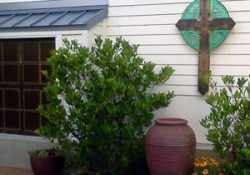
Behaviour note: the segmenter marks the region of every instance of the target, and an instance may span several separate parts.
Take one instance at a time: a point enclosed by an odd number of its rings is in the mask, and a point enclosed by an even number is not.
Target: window
[[[46,122],[45,118],[41,116],[37,110],[38,105],[46,101],[43,89],[46,84],[46,78],[42,75],[41,70],[48,70],[49,68],[46,60],[50,55],[50,51],[55,48],[55,38],[47,38],[45,39],[26,39],[4,40],[0,40],[0,131],[4,132],[26,134],[32,134],[34,130]]]

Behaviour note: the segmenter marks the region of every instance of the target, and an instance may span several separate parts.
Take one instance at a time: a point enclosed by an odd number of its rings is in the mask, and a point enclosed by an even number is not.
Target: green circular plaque
[[[218,18],[229,18],[229,14],[227,10],[223,4],[222,4],[217,0],[210,0],[210,14],[213,19]],[[212,50],[216,48],[222,44],[226,38],[228,36],[229,32],[228,30],[215,30],[210,33],[210,43],[209,47],[211,51]],[[196,0],[191,3],[188,6],[185,10],[182,16],[182,19],[197,19],[199,18],[200,8],[199,9],[200,0]],[[182,36],[186,43],[191,47],[197,50],[199,50],[199,33],[195,31],[190,31],[186,30],[188,31],[181,31]]]

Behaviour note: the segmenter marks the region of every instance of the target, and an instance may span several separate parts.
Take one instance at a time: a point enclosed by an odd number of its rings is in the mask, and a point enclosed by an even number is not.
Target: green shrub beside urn
[[[173,72],[172,68],[168,66],[160,68],[159,73],[155,73],[155,64],[143,60],[137,53],[138,46],[131,45],[120,37],[114,42],[109,39],[103,40],[98,37],[94,46],[90,49],[85,47],[80,46],[74,41],[64,41],[65,46],[53,52],[48,61],[51,68],[51,73],[44,72],[48,80],[48,84],[45,90],[48,102],[39,108],[40,112],[48,119],[49,123],[38,130],[39,134],[44,135],[52,141],[57,138],[65,157],[67,165],[70,166],[80,167],[85,174],[117,175],[128,174],[143,174],[144,164],[144,129],[151,124],[153,117],[153,110],[163,107],[167,107],[170,103],[174,95],[173,92],[159,93],[152,93],[153,88],[166,82]]]

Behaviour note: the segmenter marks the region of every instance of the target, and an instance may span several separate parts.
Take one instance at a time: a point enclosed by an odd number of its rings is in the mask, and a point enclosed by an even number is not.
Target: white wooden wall
[[[164,65],[170,64],[175,69],[175,73],[167,83],[157,89],[161,91],[174,90],[177,96],[174,99],[172,104],[168,108],[160,110],[155,113],[156,118],[161,117],[180,117],[188,120],[190,125],[195,131],[199,147],[203,147],[208,143],[205,138],[206,130],[200,126],[199,121],[202,117],[206,116],[209,112],[209,108],[204,101],[204,97],[199,94],[197,90],[198,57],[197,52],[186,45],[175,25],[180,18],[184,10],[192,0],[110,0],[109,16],[107,20],[107,37],[113,38],[121,36],[135,44],[140,44],[139,52],[142,57],[157,64],[157,69]],[[228,10],[232,18],[236,21],[236,25],[223,45],[218,48],[211,53],[211,69],[214,79],[220,83],[220,76],[228,74],[239,76],[243,75],[246,76],[250,73],[250,0],[221,0]]]
[[[156,71],[163,65],[170,65],[175,69],[175,73],[167,83],[156,89],[156,91],[174,90],[177,95],[169,107],[155,112],[155,117],[179,117],[187,119],[190,125],[195,131],[199,147],[207,146],[207,142],[205,136],[206,130],[200,126],[199,121],[202,117],[206,116],[209,112],[209,108],[204,101],[204,97],[198,93],[197,88],[198,57],[197,52],[186,45],[181,36],[179,31],[176,29],[175,24],[181,17],[184,10],[192,0],[109,0],[109,14],[107,19],[97,25],[88,32],[87,45],[93,44],[94,38],[99,35],[113,39],[118,36],[122,36],[134,44],[140,44],[139,52],[142,57],[157,64]],[[228,74],[239,76],[243,75],[246,76],[250,73],[250,0],[220,0],[229,11],[232,18],[236,21],[236,25],[223,45],[211,53],[211,69],[214,79],[220,83],[220,76]],[[37,0],[0,0],[0,2],[39,1]],[[69,38],[78,37],[70,35]],[[87,38],[79,37],[83,39]]]
[[[104,20],[100,22],[95,26],[89,30],[88,41],[88,46],[93,46],[91,45],[95,44],[95,39],[97,36],[101,36],[105,38],[106,38],[106,21],[107,21],[105,18]]]

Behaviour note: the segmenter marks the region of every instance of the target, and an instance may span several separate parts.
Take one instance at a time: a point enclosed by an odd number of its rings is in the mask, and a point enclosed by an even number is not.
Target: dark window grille
[[[43,116],[41,116],[37,110],[38,105],[46,101],[43,89],[46,84],[46,77],[45,79],[40,71],[49,69],[49,67],[46,60],[50,55],[51,50],[55,49],[55,38],[46,38],[42,39],[18,39],[0,40],[0,132],[23,134],[34,134],[34,130],[44,124],[46,120]]]

